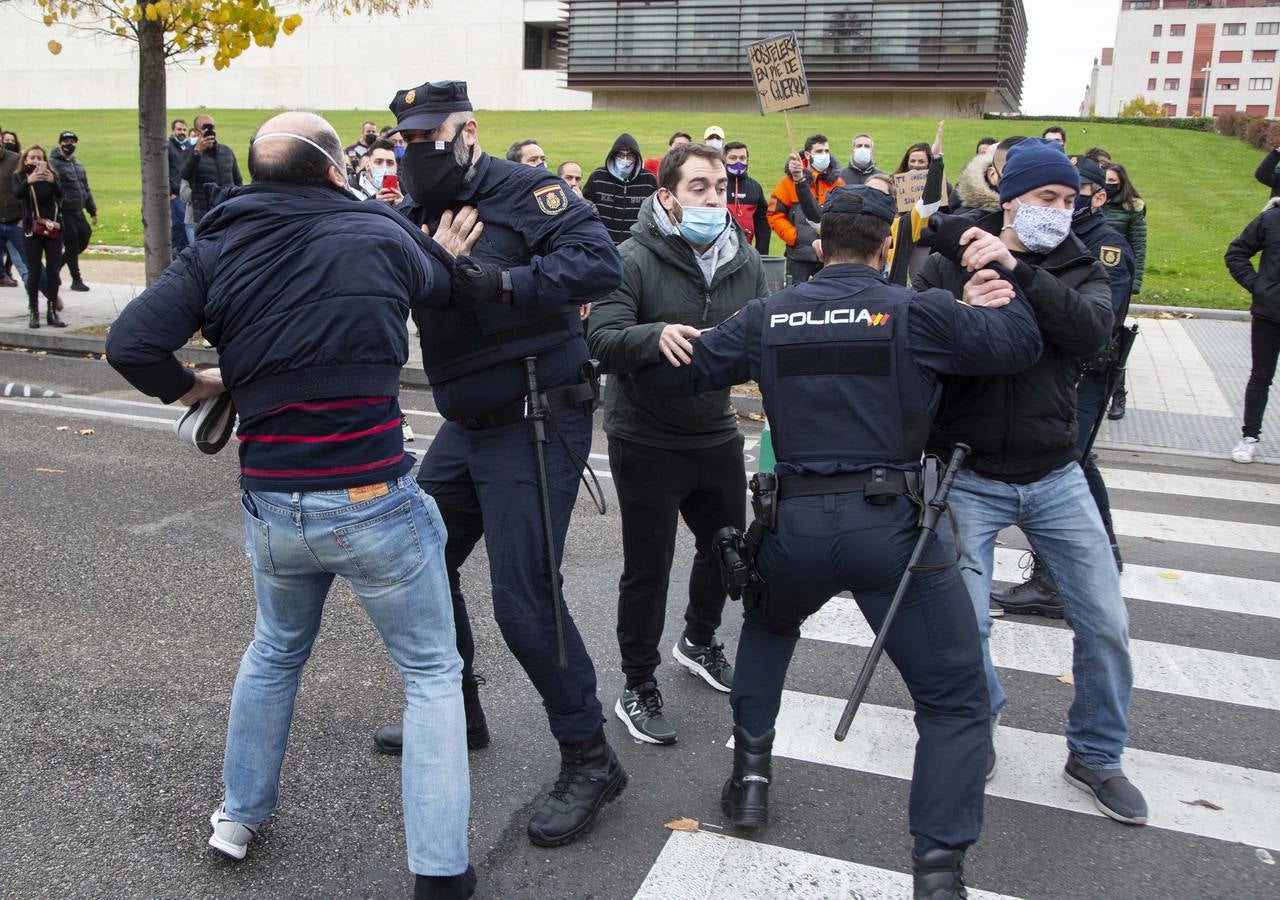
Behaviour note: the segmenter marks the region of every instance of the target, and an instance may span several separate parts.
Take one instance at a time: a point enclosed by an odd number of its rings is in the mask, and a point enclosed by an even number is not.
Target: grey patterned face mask
[[[1020,203],[1011,226],[1019,239],[1031,252],[1042,254],[1047,253],[1060,245],[1070,232],[1073,210],[1069,209],[1034,206],[1024,202]]]

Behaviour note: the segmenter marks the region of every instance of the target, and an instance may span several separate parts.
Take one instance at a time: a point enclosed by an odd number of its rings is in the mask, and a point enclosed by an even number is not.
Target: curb
[[[1163,313],[1172,314],[1179,317],[1218,320],[1248,322],[1252,319],[1250,312],[1246,310],[1236,310],[1158,305],[1132,304],[1129,309],[1130,316],[1153,316]]]

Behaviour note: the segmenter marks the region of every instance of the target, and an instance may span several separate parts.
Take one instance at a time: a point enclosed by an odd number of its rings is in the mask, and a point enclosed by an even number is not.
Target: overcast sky
[[[1114,45],[1120,0],[1024,0],[1029,33],[1021,111],[1034,115],[1077,115],[1089,79],[1093,58],[1099,55],[1102,47]]]

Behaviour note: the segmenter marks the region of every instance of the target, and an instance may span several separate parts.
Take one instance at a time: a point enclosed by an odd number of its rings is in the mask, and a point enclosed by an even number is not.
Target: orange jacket
[[[783,177],[770,198],[768,220],[770,227],[787,245],[786,255],[790,258],[806,261],[816,261],[816,255],[812,248],[812,243],[818,236],[802,208],[797,190],[799,186],[788,174]],[[826,177],[813,178],[810,171],[806,187],[820,209],[829,192],[844,184],[843,180],[833,173]]]

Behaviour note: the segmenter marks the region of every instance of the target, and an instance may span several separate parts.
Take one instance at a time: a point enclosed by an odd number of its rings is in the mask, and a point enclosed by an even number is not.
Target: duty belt
[[[778,479],[778,500],[799,497],[861,492],[868,501],[876,503],[876,498],[883,497],[885,502],[894,497],[904,495],[919,495],[919,473],[895,469],[877,467],[857,472],[828,475],[792,475]]]
[[[589,411],[593,409],[597,396],[597,389],[592,383],[583,381],[575,384],[551,388],[539,393],[540,407],[550,412],[580,406]],[[482,430],[515,424],[526,421],[527,398],[521,398],[492,412],[474,417],[458,420],[458,424],[469,430]]]

